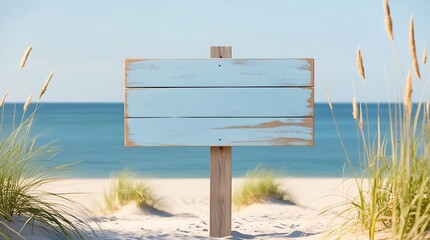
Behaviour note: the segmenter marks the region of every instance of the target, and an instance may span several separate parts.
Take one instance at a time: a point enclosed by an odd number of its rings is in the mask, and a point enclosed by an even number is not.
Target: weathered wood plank
[[[126,81],[126,87],[245,87],[262,86],[273,87],[296,86],[313,86],[313,77],[314,59],[221,59],[134,59],[129,59],[125,61]]]
[[[133,89],[126,89],[126,113],[125,117],[304,117],[313,116],[313,88],[155,88]]]
[[[207,118],[125,118],[126,133],[125,146],[309,146],[313,145],[313,118]]]

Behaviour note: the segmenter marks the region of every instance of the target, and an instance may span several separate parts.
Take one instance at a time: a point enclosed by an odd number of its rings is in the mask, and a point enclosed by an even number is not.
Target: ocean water
[[[32,129],[32,135],[38,135],[38,145],[54,141],[54,145],[58,146],[60,150],[51,160],[55,164],[74,163],[68,171],[62,174],[66,177],[77,178],[104,178],[123,168],[128,168],[143,177],[172,178],[192,178],[209,177],[209,147],[169,147],[125,148],[123,136],[123,103],[117,103],[98,104],[92,103],[78,104],[74,103],[47,103],[39,105],[37,113],[37,120]],[[281,176],[304,177],[335,177],[350,176],[349,168],[346,164],[346,158],[337,133],[328,104],[315,104],[315,146],[311,147],[233,147],[233,176],[237,177],[245,175],[247,171],[259,165],[278,170]],[[348,154],[355,164],[359,164],[359,142],[356,124],[352,118],[352,106],[348,104],[334,104],[335,117]],[[4,110],[4,120],[1,135],[5,135],[12,127],[14,104],[7,104]],[[369,121],[371,128],[370,137],[374,136],[378,109],[378,105],[369,103],[368,108]],[[385,133],[388,125],[388,110],[387,105],[380,105],[382,132]],[[17,104],[15,116],[19,120],[21,116],[22,105]]]

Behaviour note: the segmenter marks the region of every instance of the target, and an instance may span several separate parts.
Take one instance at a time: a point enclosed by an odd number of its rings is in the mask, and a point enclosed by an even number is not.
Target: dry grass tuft
[[[392,43],[394,43],[393,28],[392,20],[391,18],[390,9],[389,5],[388,0],[384,0],[384,6],[385,16],[385,20],[386,30],[389,38]]]
[[[361,52],[359,47],[357,50],[357,68],[360,75],[363,80],[365,79],[365,73],[363,63]]]
[[[411,16],[410,23],[410,30],[409,34],[410,42],[410,49],[413,65],[415,72],[418,78],[421,79],[421,75],[420,72],[417,58],[415,41],[414,30],[414,20],[413,16]]]
[[[4,104],[7,96],[9,92],[10,91],[6,91],[2,98],[1,98],[0,102],[0,106],[1,108]]]
[[[410,71],[409,70],[407,77],[406,85],[405,90],[404,101],[405,113],[407,117],[407,119],[410,119],[411,115],[412,105],[412,76]]]
[[[358,107],[356,98],[354,96],[353,101],[353,116],[354,120],[357,120],[358,116]]]
[[[53,71],[49,76],[45,82],[43,87],[42,88],[40,93],[39,98],[40,99],[46,91],[51,80],[53,76],[55,71]]]
[[[32,46],[30,45],[25,52],[22,58],[20,65],[20,70],[24,68],[29,55],[32,49]]]
[[[23,111],[25,112],[28,108],[31,102],[32,98],[32,94],[29,96],[28,97],[23,107]]]

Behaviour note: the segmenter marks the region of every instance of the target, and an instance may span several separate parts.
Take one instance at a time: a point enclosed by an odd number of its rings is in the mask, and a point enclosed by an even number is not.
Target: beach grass
[[[7,239],[12,239],[21,238],[21,233],[26,227],[29,228],[35,222],[47,231],[50,231],[63,238],[69,239],[73,238],[78,239],[85,239],[85,233],[80,229],[92,229],[87,219],[91,216],[90,212],[78,203],[68,198],[67,195],[72,193],[57,194],[49,191],[41,190],[42,187],[56,180],[56,174],[65,169],[66,165],[47,167],[48,159],[56,152],[56,148],[50,144],[39,146],[34,146],[34,142],[35,138],[30,138],[30,131],[35,120],[35,111],[23,121],[9,134],[0,140],[0,237]],[[13,229],[8,227],[10,223],[15,221],[17,217],[25,217],[26,221],[22,225],[21,229]]]
[[[143,209],[148,208],[162,209],[165,205],[161,198],[157,197],[153,190],[148,183],[143,180],[139,180],[136,178],[134,173],[127,169],[123,169],[116,173],[112,174],[110,187],[104,192],[104,196],[106,207],[107,212],[113,212],[130,203],[134,203],[138,207]]]
[[[353,179],[355,183],[353,190],[358,194],[349,194],[345,203],[340,205],[344,208],[338,215],[345,220],[341,227],[337,230],[342,238],[343,234],[353,231],[359,233],[365,232],[369,239],[380,239],[383,233],[389,236],[384,239],[430,239],[430,137],[428,99],[426,91],[428,83],[423,83],[416,54],[416,47],[414,34],[413,17],[411,17],[410,26],[410,48],[412,59],[411,63],[422,92],[421,100],[416,104],[412,104],[413,82],[411,71],[404,77],[405,81],[403,96],[403,101],[389,104],[389,129],[383,138],[380,128],[380,118],[378,114],[378,129],[375,139],[369,136],[370,128],[367,121],[357,118],[357,110],[362,117],[362,105],[367,117],[367,105],[365,101],[360,105],[359,111],[354,97],[353,104],[353,117],[356,121],[360,150],[360,167],[354,167],[346,151],[347,161],[354,175]],[[388,37],[396,51],[393,33],[393,29],[388,2],[384,0]],[[357,64],[359,74],[363,79],[362,68]],[[335,123],[334,109],[331,109]]]
[[[233,202],[236,209],[239,209],[250,205],[254,203],[257,203],[272,199],[284,201],[292,202],[292,198],[290,194],[286,191],[282,189],[278,183],[276,183],[276,175],[275,171],[259,166],[254,169],[250,170],[246,175],[244,182],[234,193],[233,198]]]
[[[60,165],[54,166],[50,160],[59,150],[51,143],[41,145],[37,144],[37,136],[32,137],[32,128],[36,120],[37,104],[32,112],[27,111],[31,103],[31,93],[23,107],[22,116],[19,122],[15,104],[11,130],[3,128],[4,103],[9,92],[6,92],[1,100],[2,114],[0,126],[0,239],[25,239],[25,236],[32,235],[34,231],[42,231],[53,237],[64,239],[85,239],[89,230],[93,236],[97,237],[89,222],[92,216],[89,210],[77,202],[71,199],[69,195],[78,193],[55,193],[48,190],[43,190],[46,185],[58,180],[58,174],[66,169],[69,165]],[[20,70],[24,69],[32,48],[31,46],[25,51],[20,64]]]

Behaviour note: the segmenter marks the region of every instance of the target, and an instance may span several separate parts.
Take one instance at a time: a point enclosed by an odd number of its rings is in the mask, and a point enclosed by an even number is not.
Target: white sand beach
[[[111,183],[109,179],[73,179],[59,181],[46,186],[50,191],[59,192],[80,192],[85,194],[72,197],[88,208],[95,212],[101,229],[97,229],[97,224],[93,224],[100,239],[204,239],[209,238],[209,179],[149,179],[148,181],[158,196],[162,197],[169,207],[164,212],[155,210],[143,211],[134,205],[128,205],[114,213],[106,215],[101,214],[100,210],[103,206],[103,191]],[[291,193],[296,204],[291,204],[273,201],[251,205],[238,211],[233,211],[232,220],[232,236],[226,239],[320,239],[326,236],[326,228],[336,216],[336,211],[330,211],[322,216],[318,216],[325,208],[341,201],[344,187],[352,184],[348,181],[343,185],[344,179],[338,178],[286,178],[278,180],[282,187]],[[26,233],[27,239],[45,239],[46,235]],[[239,186],[243,179],[233,179],[233,191]],[[329,235],[328,239],[336,238]]]

